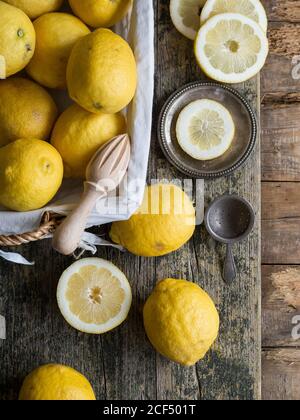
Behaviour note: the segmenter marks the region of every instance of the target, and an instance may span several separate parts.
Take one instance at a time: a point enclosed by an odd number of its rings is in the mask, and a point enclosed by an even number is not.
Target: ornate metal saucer
[[[163,152],[170,163],[183,173],[191,177],[197,178],[210,179],[227,176],[242,166],[250,156],[256,143],[258,130],[256,117],[248,101],[236,90],[228,86],[212,82],[195,82],[185,86],[173,94],[166,102],[160,114],[158,126],[158,136]],[[176,123],[179,115],[183,108],[191,102],[200,99],[205,99],[217,100],[226,107],[230,112],[234,120],[236,127],[235,137],[232,145],[226,153],[219,158],[208,161],[199,161],[186,154],[181,148],[176,137]]]

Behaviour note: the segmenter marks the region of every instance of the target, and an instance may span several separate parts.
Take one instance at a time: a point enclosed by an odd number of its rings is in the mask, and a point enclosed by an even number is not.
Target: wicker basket
[[[46,212],[43,217],[39,229],[33,232],[21,234],[22,235],[16,235],[6,236],[0,235],[0,246],[8,247],[21,245],[26,244],[40,240],[44,238],[49,234],[53,233],[58,226],[62,222],[63,217],[54,213]]]

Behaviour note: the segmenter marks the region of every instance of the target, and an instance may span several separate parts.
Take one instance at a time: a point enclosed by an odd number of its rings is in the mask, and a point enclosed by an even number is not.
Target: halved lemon
[[[227,13],[238,13],[246,16],[258,23],[265,32],[267,31],[268,21],[267,17],[266,12],[262,4],[259,0],[207,0],[207,1],[201,13],[200,20],[202,26],[207,20],[216,15]]]
[[[251,19],[241,14],[227,13],[214,16],[205,23],[199,31],[195,43],[195,54],[199,65],[204,73],[211,78],[220,82],[229,83],[240,83],[250,79],[258,73],[264,65],[268,54],[268,40],[265,33],[258,24]]]
[[[222,156],[230,147],[234,138],[235,130],[235,124],[229,111],[222,105],[215,101],[207,99],[195,101],[186,106],[180,114],[176,126],[176,132],[178,141],[182,149],[189,155],[195,159],[200,160],[211,160]]]
[[[189,39],[194,40],[200,27],[200,12],[206,1],[207,0],[170,0],[170,8],[171,18],[175,27],[179,32]]]
[[[59,281],[57,292],[58,305],[61,312],[66,321],[74,328],[82,332],[93,334],[102,334],[115,328],[125,321],[128,315],[132,301],[132,292],[128,281],[124,274],[114,265],[106,260],[95,258],[88,258],[77,261],[63,273]]]

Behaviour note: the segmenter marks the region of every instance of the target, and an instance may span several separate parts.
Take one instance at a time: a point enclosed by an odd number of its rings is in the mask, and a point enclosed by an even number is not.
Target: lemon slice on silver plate
[[[229,13],[214,16],[207,21],[201,28],[198,33],[195,43],[195,52],[196,58],[200,67],[205,74],[214,80],[225,83],[241,83],[248,80],[260,72],[265,63],[268,53],[268,40],[265,33],[258,24],[251,19],[241,14]]]
[[[207,0],[170,0],[170,8],[171,18],[175,27],[181,34],[190,39],[194,40],[200,27],[200,12],[206,1]]]
[[[177,139],[182,149],[189,155],[195,159],[203,161],[215,159],[223,155],[230,147],[234,138],[235,130],[235,125],[229,111],[222,105],[218,102],[207,99],[203,99],[192,102],[182,110],[177,120],[176,131]]]
[[[244,15],[258,23],[265,32],[267,31],[268,21],[267,17],[266,12],[262,4],[259,0],[239,0],[241,1],[233,0],[207,0],[203,9],[201,13],[200,21],[202,26],[208,19],[214,16],[225,13],[238,13]]]

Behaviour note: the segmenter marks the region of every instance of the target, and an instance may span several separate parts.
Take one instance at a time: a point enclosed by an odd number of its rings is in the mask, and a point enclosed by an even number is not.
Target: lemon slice
[[[120,325],[127,318],[132,302],[132,295],[130,286],[126,277],[116,266],[109,262],[98,258],[89,258],[78,261],[69,267],[62,275],[59,281],[57,292],[58,305],[63,316],[68,323],[74,328],[80,331],[92,334],[101,334],[109,331]]]
[[[195,101],[186,106],[180,114],[177,121],[176,132],[178,141],[182,149],[189,155],[195,159],[200,160],[211,160],[220,157],[228,150],[232,143],[235,132],[235,126],[231,115],[225,107],[216,101],[205,99]]]
[[[0,79],[2,80],[6,79],[6,61],[4,56],[2,55],[0,55]]]
[[[207,1],[202,11],[200,21],[202,26],[207,20],[216,15],[226,13],[238,13],[246,16],[258,23],[265,32],[267,31],[268,22],[266,12],[262,4],[259,0],[207,0]]]
[[[258,73],[264,65],[268,54],[268,40],[265,33],[258,24],[251,19],[241,14],[228,13],[214,16],[203,25],[198,33],[195,43],[195,54],[199,65],[205,74],[215,80],[226,83],[240,83],[250,79]]]
[[[171,18],[175,27],[179,32],[189,39],[194,40],[200,27],[200,12],[206,1],[207,0],[170,0],[170,8]]]

